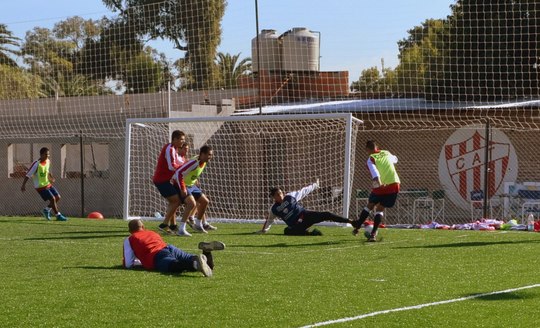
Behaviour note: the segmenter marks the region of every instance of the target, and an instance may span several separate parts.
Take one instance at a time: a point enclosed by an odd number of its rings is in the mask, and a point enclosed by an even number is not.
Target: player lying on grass
[[[274,199],[274,203],[271,207],[266,220],[262,228],[258,233],[264,233],[268,232],[276,217],[281,219],[288,225],[284,230],[284,235],[323,235],[318,229],[308,230],[312,225],[325,221],[332,221],[342,223],[353,223],[348,219],[329,212],[320,212],[307,210],[302,207],[299,201],[315,190],[319,187],[319,181],[316,182],[297,191],[290,192],[285,195],[281,189],[276,187],[272,188],[270,192],[270,197]]]
[[[162,273],[181,273],[185,271],[192,272],[199,271],[206,277],[212,276],[214,265],[213,257],[211,251],[216,250],[223,250],[226,246],[221,242],[217,241],[207,242],[200,242],[198,248],[202,250],[202,255],[197,255],[188,253],[170,244],[167,244],[158,233],[150,230],[146,230],[142,221],[138,219],[130,220],[128,224],[130,235],[124,240],[123,253],[123,266],[127,269],[140,266],[148,270],[156,270]]]

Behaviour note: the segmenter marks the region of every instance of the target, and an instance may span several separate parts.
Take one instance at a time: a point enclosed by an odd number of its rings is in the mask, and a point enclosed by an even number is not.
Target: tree
[[[14,36],[12,32],[8,30],[6,24],[0,24],[0,65],[17,66],[16,62],[9,56],[11,55],[20,56],[20,51],[13,49],[9,46],[15,47],[19,47],[20,38]]]
[[[431,79],[431,84],[441,92],[432,95],[432,99],[452,100],[487,101],[521,98],[532,96],[537,97],[540,84],[539,80],[538,63],[540,56],[540,13],[538,0],[527,0],[521,1],[507,0],[489,1],[485,0],[473,1],[458,0],[452,7],[452,14],[449,18],[449,34],[443,62],[442,75]]]
[[[377,67],[374,66],[362,71],[359,80],[352,83],[350,89],[364,93],[368,93],[378,97],[393,97],[395,92],[397,91],[397,82],[396,71],[390,68],[383,68],[381,73]]]
[[[408,96],[417,96],[431,91],[431,87],[427,87],[429,79],[435,77],[441,67],[442,56],[445,43],[448,33],[448,21],[440,19],[426,19],[420,26],[416,26],[408,31],[409,36],[405,39],[398,41],[399,55],[400,62],[396,69],[396,74],[399,93]]]
[[[84,45],[78,54],[76,72],[92,78],[104,81],[111,80],[121,81],[124,77],[125,69],[126,65],[144,51],[144,44],[137,35],[135,31],[122,20],[118,19],[103,19],[100,33],[98,37],[87,39]]]
[[[30,99],[42,96],[41,91],[40,92],[42,83],[40,78],[22,70],[21,68],[5,65],[0,65],[0,82],[0,99],[4,100],[17,99]]]
[[[29,66],[29,71],[41,77],[43,94],[47,96],[74,96],[106,94],[112,92],[103,86],[110,80],[121,80],[126,77],[126,69],[131,60],[140,60],[139,55],[144,52],[142,43],[134,33],[129,34],[129,29],[122,23],[112,20],[105,19],[99,20],[85,20],[79,17],[72,17],[56,23],[52,30],[37,27],[27,33],[22,49],[25,63]],[[131,66],[130,81],[136,81],[133,77],[133,66]],[[123,80],[121,88],[128,88]],[[131,88],[133,93],[142,88]],[[145,78],[140,73],[138,77]]]
[[[140,53],[126,64],[123,75],[123,81],[127,89],[127,93],[142,93],[157,92],[164,83],[164,71],[162,66],[151,57],[151,49],[147,48],[145,52]]]
[[[135,31],[140,37],[147,36],[151,39],[161,38],[171,40],[179,50],[186,51],[183,63],[189,65],[190,71],[198,77],[193,80],[192,89],[207,89],[211,87],[216,74],[214,70],[214,61],[221,38],[221,21],[223,17],[226,5],[226,0],[172,0],[168,1],[146,0],[103,0],[104,4],[112,10],[120,12],[121,19]]]
[[[180,58],[173,63],[174,67],[178,73],[179,87],[180,90],[192,90],[192,85],[194,87],[196,78],[193,73],[188,62],[185,58]]]
[[[231,89],[237,87],[237,80],[240,76],[249,74],[251,71],[251,58],[249,57],[245,58],[238,62],[240,57],[240,53],[236,55],[232,55],[227,53],[218,52],[216,59],[217,70],[219,75],[219,86],[226,89]]]
[[[77,51],[80,51],[88,41],[92,40],[96,41],[104,27],[106,21],[105,19],[99,20],[91,20],[93,19],[85,20],[78,16],[74,16],[66,19],[66,20],[58,22],[54,27],[52,31],[56,38],[63,40],[69,41],[74,44]]]
[[[371,92],[371,93],[379,91],[379,86],[381,82],[381,75],[379,69],[374,66],[367,69],[362,70],[359,80],[355,83],[353,83],[353,88],[361,92]]]
[[[75,46],[70,42],[56,39],[50,29],[37,27],[31,31],[27,32],[22,49],[24,57],[24,62],[29,65],[29,71],[33,74],[40,76],[42,80],[50,82],[44,84],[44,92],[46,96],[57,96],[64,92],[54,88],[60,85],[58,82],[60,78],[69,76],[73,71],[73,60],[75,52]],[[58,83],[51,83],[54,79]]]

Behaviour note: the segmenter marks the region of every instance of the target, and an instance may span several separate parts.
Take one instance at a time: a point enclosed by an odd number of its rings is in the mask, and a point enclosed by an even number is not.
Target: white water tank
[[[281,41],[276,33],[276,30],[270,29],[263,29],[259,35],[259,40],[260,58],[259,58],[257,56],[257,37],[252,39],[252,66],[253,72],[257,72],[259,70],[258,61],[260,59],[260,68],[261,70],[274,71],[282,71],[282,56]]]
[[[304,27],[296,27],[286,32],[281,36],[282,40],[282,48],[283,52],[282,63],[282,69],[285,71],[319,71],[319,36],[311,31]]]

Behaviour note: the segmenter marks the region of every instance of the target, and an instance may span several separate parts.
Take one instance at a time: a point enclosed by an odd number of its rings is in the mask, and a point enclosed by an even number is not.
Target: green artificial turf
[[[329,327],[537,327],[540,319],[540,273],[540,233],[507,231],[500,232],[382,229],[379,235],[385,238],[381,243],[365,243],[364,238],[351,236],[351,228],[319,227],[324,236],[298,237],[281,235],[283,226],[276,226],[266,235],[252,235],[261,225],[245,224],[216,224],[218,230],[205,235],[196,233],[191,238],[166,236],[164,240],[190,252],[197,253],[197,243],[204,240],[222,240],[227,246],[226,250],[213,253],[216,265],[212,279],[195,272],[175,276],[139,270],[126,270],[121,267],[123,239],[128,235],[126,222],[118,219],[96,220],[71,218],[68,222],[45,221],[41,218],[19,217],[1,217],[0,257],[1,303],[0,327],[299,327],[335,320]],[[146,222],[147,228],[156,229],[158,222]],[[498,291],[527,287],[531,288],[492,294]]]

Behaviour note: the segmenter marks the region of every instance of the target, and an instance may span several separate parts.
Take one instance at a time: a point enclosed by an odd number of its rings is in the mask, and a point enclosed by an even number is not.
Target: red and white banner
[[[461,208],[468,209],[471,192],[480,190],[484,191],[486,146],[487,150],[488,188],[487,186],[488,197],[502,193],[505,181],[515,181],[517,174],[517,158],[515,150],[507,136],[502,132],[496,129],[492,129],[489,144],[486,143],[484,127],[465,127],[454,132],[447,140],[441,150],[439,161],[439,178],[451,201]]]

